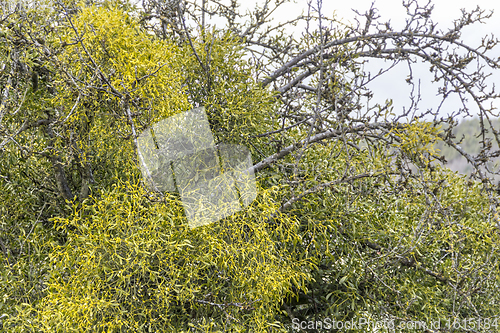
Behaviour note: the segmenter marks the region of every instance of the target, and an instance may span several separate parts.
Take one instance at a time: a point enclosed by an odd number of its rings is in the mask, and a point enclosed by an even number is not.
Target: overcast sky
[[[432,16],[433,21],[437,23],[439,28],[444,30],[453,26],[453,21],[461,16],[461,8],[471,10],[479,6],[483,9],[494,10],[493,17],[488,20],[486,24],[477,24],[463,30],[462,40],[472,46],[477,46],[482,36],[493,33],[500,38],[500,1],[484,0],[440,0],[434,2],[434,10]],[[408,99],[410,88],[404,81],[409,73],[405,65],[401,64],[391,75],[387,75],[371,86],[376,102],[382,103],[388,98],[392,98],[394,102],[394,111],[401,110],[404,105],[409,106]],[[369,9],[373,0],[350,0],[346,1],[330,0],[324,0],[322,8],[323,15],[331,17],[334,11],[337,17],[345,22],[355,24],[353,8],[363,13]],[[375,1],[375,7],[379,10],[380,20],[384,21],[390,20],[393,28],[397,29],[404,26],[406,11],[400,0]],[[435,106],[440,101],[435,95],[437,86],[430,83],[432,76],[427,67],[421,66],[416,69],[418,74],[413,77],[420,77],[421,83],[422,101],[420,105],[420,111]],[[298,15],[303,9],[306,14],[308,1],[304,0],[297,0],[295,4],[288,4],[277,12],[274,23],[288,20]],[[449,111],[456,110],[460,105],[458,98],[448,102],[442,110],[440,116],[446,116]],[[500,75],[497,74],[491,78],[490,83],[496,82],[500,83]],[[243,5],[251,7],[257,1],[246,1]],[[500,45],[496,51],[495,56],[500,56]],[[305,27],[301,27],[296,29],[298,34]],[[500,103],[495,104],[500,108]],[[383,65],[380,61],[377,65]],[[421,5],[426,2],[420,1]],[[316,0],[312,2],[316,5]]]

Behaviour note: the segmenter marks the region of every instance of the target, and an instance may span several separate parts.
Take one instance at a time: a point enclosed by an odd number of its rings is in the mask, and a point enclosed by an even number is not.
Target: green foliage
[[[74,144],[82,151],[81,163],[96,163],[98,172],[112,172],[122,176],[135,169],[127,162],[136,157],[132,142],[124,139],[127,135],[130,126],[126,112],[121,104],[121,96],[129,93],[132,105],[138,111],[133,123],[139,131],[154,122],[172,115],[190,107],[181,87],[182,77],[179,68],[180,50],[171,43],[155,40],[140,29],[136,21],[118,9],[101,7],[85,7],[79,15],[73,19],[74,28],[68,29],[62,43],[71,44],[65,48],[59,59],[71,73],[79,73],[78,78],[85,86],[70,84],[69,89],[57,95],[54,102],[58,106],[71,112],[66,112],[68,137],[77,126],[80,137]],[[66,84],[75,80],[68,75],[60,78]],[[103,174],[101,179],[111,179],[110,175]],[[95,73],[95,64],[99,65],[99,74]],[[102,86],[102,89],[95,91],[94,86]],[[80,44],[79,34],[85,36]],[[77,100],[83,97],[83,102]]]
[[[252,68],[244,57],[243,46],[236,36],[228,32],[224,33],[215,31],[211,32],[203,31],[198,39],[193,42],[194,52],[190,45],[185,45],[183,49],[183,56],[184,62],[182,67],[187,87],[187,96],[191,104],[205,107],[214,136],[218,142],[233,143],[248,142],[253,135],[271,130],[272,115],[277,103],[271,91],[261,88],[253,76]],[[261,140],[251,140],[253,144],[263,147]]]
[[[479,277],[482,282],[481,288],[497,288],[500,282],[500,273],[495,268],[492,273],[487,267],[498,265],[500,239],[496,226],[488,222],[492,211],[479,185],[445,169],[438,169],[424,174],[420,177],[405,180],[380,177],[343,185],[309,196],[308,200],[294,204],[292,210],[299,220],[302,241],[294,250],[298,259],[308,257],[318,269],[311,270],[312,278],[307,285],[308,292],[296,300],[290,300],[295,309],[293,315],[301,320],[330,318],[340,321],[363,318],[374,320],[383,320],[388,307],[393,316],[411,321],[434,322],[439,319],[444,323],[458,312],[461,319],[475,317],[478,311],[486,318],[496,317],[500,300],[497,295],[472,292],[467,301],[460,301],[457,286],[473,291]],[[358,161],[350,160],[352,164],[373,171],[384,156],[366,156]],[[324,168],[315,172],[330,170],[342,174],[346,171],[345,159],[341,157],[335,162],[324,164]],[[329,149],[321,146],[312,153],[313,158],[321,161]],[[432,186],[435,197],[427,195],[427,186]],[[424,138],[435,130],[417,136]],[[376,165],[367,165],[373,157]],[[424,126],[417,131],[424,131]]]
[[[30,324],[24,321],[25,328],[50,330],[58,332],[75,331],[161,331],[186,330],[190,327],[225,329],[220,324],[230,317],[229,323],[240,330],[251,328],[260,332],[267,327],[279,305],[277,301],[287,293],[293,281],[299,283],[308,277],[301,269],[307,261],[297,261],[290,265],[293,254],[288,251],[289,245],[298,242],[293,219],[280,215],[280,228],[269,229],[262,221],[261,214],[271,213],[275,206],[268,190],[261,191],[259,202],[246,211],[218,223],[194,229],[187,227],[181,204],[175,197],[167,197],[161,202],[151,202],[148,194],[140,184],[124,183],[113,187],[109,192],[99,194],[100,199],[90,197],[82,204],[73,206],[73,213],[67,218],[55,218],[56,227],[67,231],[67,243],[54,248],[50,257],[50,279],[47,285],[47,297],[34,308],[26,304],[22,313],[37,313]],[[213,304],[236,304],[222,312]]]

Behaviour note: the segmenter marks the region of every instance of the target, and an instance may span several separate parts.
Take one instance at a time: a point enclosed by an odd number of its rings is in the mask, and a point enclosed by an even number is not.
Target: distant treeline
[[[471,119],[464,119],[454,128],[453,132],[457,139],[462,140],[459,145],[464,151],[473,156],[476,156],[481,150],[481,141],[483,140],[482,136],[478,136],[481,131],[481,126],[479,118],[475,117]],[[470,175],[473,169],[472,165],[456,150],[446,145],[442,142],[440,142],[435,146],[440,150],[439,154],[444,156],[448,162],[446,165],[451,170]],[[492,152],[499,149],[498,145],[491,130],[491,126],[485,122],[485,127],[488,133],[486,137],[491,139],[492,146],[491,151]],[[500,159],[498,158],[488,164],[491,170],[498,171],[500,166]],[[492,121],[495,129],[500,131],[500,119],[496,119]],[[500,180],[500,176],[496,176],[495,179]]]

